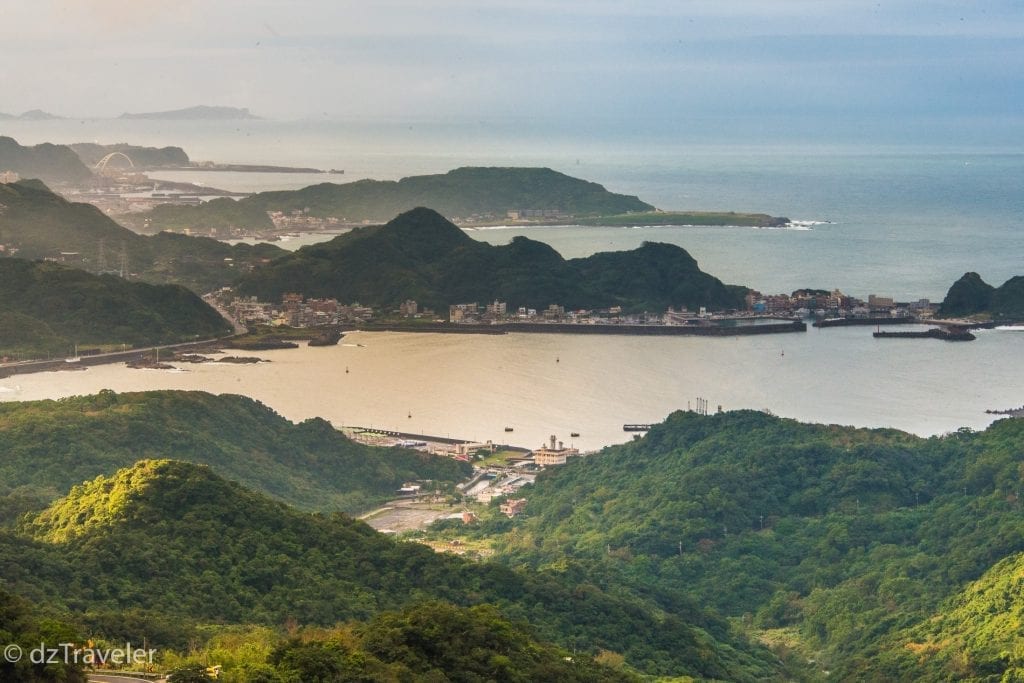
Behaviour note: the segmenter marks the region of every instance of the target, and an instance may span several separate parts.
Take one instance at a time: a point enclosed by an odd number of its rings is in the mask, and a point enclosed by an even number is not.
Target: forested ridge
[[[557,303],[569,309],[621,307],[628,311],[664,311],[668,306],[717,309],[741,308],[746,287],[727,285],[700,269],[695,259],[681,247],[662,243],[646,243],[631,251],[597,253],[589,257],[566,260],[549,245],[519,236],[506,245],[495,246],[473,239],[434,210],[419,207],[402,214],[384,225],[357,229],[324,243],[308,246],[243,275],[238,284],[239,293],[275,301],[285,292],[301,291],[308,296],[329,297],[383,307],[396,306],[408,298],[442,311],[451,304],[503,300],[511,306],[524,306],[542,309]]]
[[[477,648],[488,656],[474,666],[512,671],[501,680],[527,680],[532,666],[557,671],[575,649],[580,663],[566,671],[595,671],[622,678],[589,661],[595,655],[628,670],[744,681],[759,680],[781,670],[776,660],[696,604],[680,602],[672,614],[652,609],[647,602],[607,592],[594,583],[541,572],[516,571],[495,563],[474,563],[412,543],[395,541],[346,516],[303,513],[227,481],[206,466],[170,460],[143,460],[112,475],[88,481],[40,512],[26,512],[0,533],[0,571],[5,588],[32,600],[92,636],[110,639],[145,637],[154,646],[181,651],[202,632],[225,633],[229,624],[274,628],[278,645],[285,642],[281,624],[323,629],[342,623],[362,635],[360,647],[379,661],[419,670],[441,667],[454,680],[463,680],[457,660]],[[282,669],[294,668],[303,648],[293,641],[276,660],[267,653],[257,663]],[[479,635],[471,640],[433,642],[422,639],[449,628]],[[332,660],[346,660],[346,650],[324,653],[324,645],[311,645]],[[557,644],[533,646],[532,640]]]
[[[1024,420],[1002,420],[983,432],[964,430],[945,436],[925,439],[895,431],[803,424],[755,412],[744,411],[708,416],[677,412],[639,441],[615,447],[546,472],[527,490],[526,519],[514,523],[495,515],[473,534],[491,539],[503,561],[515,567],[579,572],[659,602],[666,596],[689,597],[743,623],[749,633],[783,636],[833,678],[856,680],[913,680],[978,679],[1016,669],[1021,661],[1019,553],[1024,552]]]
[[[222,475],[279,500],[306,510],[360,512],[388,498],[407,480],[429,480],[441,488],[450,487],[470,474],[469,464],[408,449],[369,447],[350,440],[321,418],[294,424],[254,399],[236,395],[213,395],[205,392],[161,391],[122,393],[103,391],[96,395],[41,401],[0,403],[0,494],[12,494],[48,503],[76,485],[102,474],[111,475],[143,458],[170,458],[209,465]]]

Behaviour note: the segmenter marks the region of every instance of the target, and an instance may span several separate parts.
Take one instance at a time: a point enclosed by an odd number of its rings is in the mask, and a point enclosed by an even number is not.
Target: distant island
[[[176,110],[139,113],[124,113],[118,118],[125,119],[150,120],[252,120],[261,118],[251,114],[248,108],[237,108],[233,107],[200,105]]]
[[[777,217],[761,213],[714,212],[700,211],[649,211],[605,216],[577,218],[574,222],[581,225],[604,226],[716,226],[761,227],[785,227],[790,223],[790,219],[785,217]]]
[[[669,244],[647,243],[632,251],[598,253],[590,257],[566,260],[547,244],[517,236],[509,245],[496,246],[475,240],[434,210],[416,207],[382,226],[360,228],[324,243],[301,248],[243,276],[237,285],[240,294],[257,296],[263,300],[278,300],[286,292],[301,292],[310,297],[328,297],[383,307],[397,306],[409,298],[436,309],[464,302],[501,300],[517,306],[545,308],[554,303],[573,309],[618,306],[625,311],[661,311],[670,306],[716,309],[741,309],[748,288],[728,285],[700,270],[695,260],[682,248]]]
[[[25,112],[19,115],[13,115],[0,112],[0,120],[15,120],[30,121],[57,120],[65,118],[39,109],[34,109]]]

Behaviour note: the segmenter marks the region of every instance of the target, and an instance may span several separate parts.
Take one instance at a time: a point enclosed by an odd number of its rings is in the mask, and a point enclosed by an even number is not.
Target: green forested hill
[[[23,517],[16,531],[0,532],[0,574],[10,590],[40,599],[109,637],[121,637],[126,624],[115,615],[130,614],[138,638],[170,618],[178,625],[160,637],[172,640],[194,621],[236,623],[331,625],[348,620],[367,620],[383,612],[438,599],[462,606],[494,604],[508,620],[528,622],[538,637],[587,654],[604,650],[625,655],[627,663],[651,673],[673,673],[739,681],[764,679],[780,670],[771,656],[732,634],[728,626],[691,604],[680,603],[672,614],[652,611],[641,601],[614,596],[586,581],[534,572],[519,572],[491,563],[478,564],[435,552],[419,544],[397,542],[346,516],[306,515],[222,479],[206,467],[178,461],[150,460],[82,485],[39,514]],[[365,649],[418,669],[431,665],[429,650],[448,647],[447,643],[401,645],[400,633],[440,633],[457,614],[442,617],[433,627],[406,614],[408,627],[395,620],[370,625]],[[503,653],[514,660],[526,654],[517,647]],[[536,651],[541,661],[553,666],[550,656]]]
[[[202,228],[227,224],[250,228],[270,227],[266,211],[304,211],[313,216],[337,218],[352,222],[383,222],[419,206],[429,206],[451,219],[482,215],[504,217],[509,210],[551,210],[574,215],[606,215],[649,210],[655,208],[634,197],[609,192],[601,185],[576,178],[545,168],[464,167],[442,174],[406,177],[398,181],[363,180],[342,184],[323,183],[298,190],[263,192],[237,202],[237,207],[225,202],[205,204],[197,207],[163,205],[148,216],[154,229]]]
[[[801,424],[751,411],[705,417],[677,412],[640,441],[612,448],[543,474],[528,492],[527,519],[505,531],[508,522],[494,522],[480,533],[494,535],[501,556],[514,566],[545,567],[579,565],[584,572],[640,594],[688,596],[760,629],[795,629],[803,647],[839,679],[888,680],[893,672],[882,655],[894,635],[941,612],[944,601],[1008,556],[1024,551],[1024,510],[1019,496],[1024,485],[1024,420],[1003,420],[981,433],[965,431],[940,438],[923,439],[899,432]],[[975,672],[1004,667],[991,651],[968,644],[963,649]],[[913,670],[902,679],[937,680],[957,675],[942,667]],[[1024,647],[1024,635],[1018,633],[1013,647]],[[989,618],[995,619],[1002,609],[995,602]]]
[[[144,280],[156,283],[178,283],[203,293],[231,283],[238,275],[254,265],[286,253],[279,248],[268,244],[251,245],[239,244],[234,246],[211,239],[164,233],[152,236],[140,235],[117,224],[92,205],[68,202],[35,181],[24,181],[13,184],[0,184],[0,243],[9,251],[16,247],[18,257],[29,259],[58,258],[63,251],[79,254],[74,264],[90,272],[119,269],[122,252],[127,258],[128,270]]]
[[[445,309],[449,304],[500,299],[512,305],[542,309],[555,302],[570,309],[621,306],[628,310],[663,310],[671,305],[717,309],[741,306],[744,288],[730,287],[703,271],[686,251],[673,245],[648,243],[633,251],[601,253],[590,257],[566,261],[551,246],[519,236],[506,246],[495,246],[474,240],[432,209],[418,208],[403,214],[383,226],[358,229],[327,242],[303,248],[241,278],[239,292],[274,301],[286,292],[301,292],[308,296],[327,296],[379,306],[393,306],[411,297],[422,305]]]
[[[596,683],[616,681],[641,681],[641,677],[618,668],[603,666],[584,653],[577,653],[538,641],[528,624],[511,622],[488,604],[463,609],[447,603],[432,601],[417,604],[398,612],[386,612],[353,629],[338,629],[301,638],[297,636],[278,646],[268,659],[277,665],[272,669],[255,667],[246,669],[250,676],[275,674],[286,680],[311,681],[326,676],[328,680],[410,681],[414,680],[461,681],[501,681],[528,683],[551,681],[562,683]]]
[[[94,166],[105,156],[112,153],[119,152],[128,156],[135,167],[154,167],[169,166],[174,167],[187,166],[191,160],[182,148],[169,146],[161,148],[139,146],[126,143],[108,144],[84,143],[74,143],[69,146],[87,166]]]
[[[14,493],[49,500],[83,481],[130,466],[140,458],[171,458],[209,465],[222,475],[275,498],[307,510],[361,511],[388,497],[405,481],[422,478],[454,484],[470,474],[466,463],[404,449],[371,448],[349,440],[323,420],[313,419],[295,425],[253,399],[231,395],[216,396],[201,392],[158,391],[120,394],[106,391],[96,395],[49,401],[0,403],[0,495]]]
[[[940,314],[946,316],[961,316],[987,314],[994,319],[1024,320],[1024,275],[1011,278],[997,288],[985,282],[977,273],[968,272],[950,287],[940,309]]]
[[[79,183],[87,181],[92,178],[92,173],[68,146],[45,143],[33,146],[23,146],[10,137],[0,136],[0,171],[14,171],[24,178],[40,178],[49,183]]]
[[[887,641],[888,648],[878,657],[879,665],[868,669],[894,676],[970,681],[1002,680],[1013,681],[1024,679],[1024,554],[1018,553],[996,564],[981,577],[952,598],[932,617],[898,633]]]
[[[81,638],[74,628],[62,622],[47,617],[35,606],[25,600],[0,589],[0,647],[5,649],[4,656],[0,658],[0,681],[24,683],[85,683],[86,679],[81,665],[58,663],[51,664],[31,662],[30,652],[44,643],[47,648],[57,648],[60,643],[81,642]],[[20,648],[21,658],[14,662],[6,649],[12,646]]]
[[[0,262],[0,355],[38,357],[48,355],[72,355],[75,345],[125,344],[139,346],[208,338],[229,333],[232,327],[217,312],[191,291],[178,285],[157,285],[127,281],[112,275],[94,275],[84,271],[49,262],[31,262],[15,258],[2,258]]]

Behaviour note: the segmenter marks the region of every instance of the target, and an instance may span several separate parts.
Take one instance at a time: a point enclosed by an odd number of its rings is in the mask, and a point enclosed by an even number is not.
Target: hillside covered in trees
[[[694,603],[678,602],[670,613],[653,609],[641,600],[617,596],[588,581],[538,572],[520,572],[493,563],[473,563],[412,543],[397,542],[344,515],[305,514],[227,481],[205,466],[171,460],[146,460],[76,487],[41,512],[24,514],[16,524],[0,530],[0,573],[11,590],[80,625],[86,634],[109,639],[145,638],[152,647],[184,649],[202,624],[277,626],[286,622],[320,628],[350,622],[361,635],[358,646],[378,660],[422,672],[438,668],[458,677],[462,661],[477,649],[488,658],[473,665],[497,672],[525,667],[502,680],[525,680],[527,671],[605,671],[586,659],[605,651],[605,658],[646,672],[743,681],[760,680],[781,670],[768,652],[735,635],[729,626]],[[306,655],[338,656],[313,643],[292,643],[267,664],[297,669]],[[565,656],[581,658],[580,668],[566,666]],[[528,642],[534,639],[558,644],[536,648]],[[449,640],[461,630],[462,640]]]
[[[142,168],[177,167],[188,166],[190,162],[188,155],[182,148],[170,146],[159,148],[134,145],[126,143],[107,144],[87,143],[74,143],[68,146],[78,155],[82,162],[91,167],[96,165],[102,158],[111,153],[120,153],[129,157],[134,167]]]
[[[150,282],[181,284],[201,293],[230,284],[241,272],[285,253],[280,248],[267,244],[233,246],[213,239],[166,233],[145,237],[119,225],[92,205],[68,202],[37,181],[23,181],[12,184],[0,184],[0,241],[9,255],[15,249],[18,257],[26,259],[62,258],[62,252],[76,266],[94,273],[103,270],[119,270],[124,255],[128,272],[134,277]]]
[[[0,356],[39,358],[48,355],[73,355],[75,346],[114,345],[146,346],[221,336],[231,331],[231,327],[222,316],[191,291],[179,285],[158,285],[127,281],[112,275],[97,275],[51,262],[32,262],[14,258],[0,258]]]
[[[950,287],[940,309],[940,314],[946,316],[987,315],[996,320],[1024,320],[1024,276],[1014,276],[997,288],[984,281],[978,273],[968,272]]]
[[[545,308],[554,302],[573,309],[621,306],[627,310],[663,311],[669,306],[717,309],[741,307],[746,288],[727,285],[700,270],[695,260],[682,247],[650,242],[632,251],[599,253],[586,258],[566,260],[548,245],[521,236],[501,247],[470,239],[462,230],[431,209],[418,208],[402,214],[385,225],[358,229],[325,243],[308,246],[249,273],[238,282],[239,293],[276,301],[284,292],[301,292],[308,296],[332,297],[377,306],[393,306],[411,298],[423,305],[445,310],[449,304],[500,299],[512,305]]]
[[[81,183],[92,179],[92,173],[73,151],[67,146],[47,143],[31,146],[23,146],[11,137],[0,136],[0,171],[12,171],[17,173],[23,178],[39,178],[48,183]]]
[[[351,441],[321,418],[294,424],[253,399],[234,395],[216,396],[201,392],[157,391],[119,394],[107,390],[96,395],[50,401],[0,402],[0,495],[13,493],[47,503],[73,486],[102,474],[108,476],[142,458],[169,458],[209,465],[219,473],[254,490],[306,510],[358,512],[392,496],[396,488],[410,480],[433,480],[438,486],[450,486],[470,475],[469,464],[407,449],[387,449],[365,446]]]
[[[748,410],[707,417],[680,411],[639,441],[615,447],[543,473],[526,493],[526,518],[513,524],[498,515],[474,533],[490,539],[505,562],[514,567],[578,572],[637,595],[688,597],[743,622],[748,630],[816,662],[817,678],[827,669],[835,680],[993,680],[1022,663],[1020,554],[1024,549],[1024,420],[1004,419],[983,432],[964,431],[927,440],[896,431],[799,424]]]

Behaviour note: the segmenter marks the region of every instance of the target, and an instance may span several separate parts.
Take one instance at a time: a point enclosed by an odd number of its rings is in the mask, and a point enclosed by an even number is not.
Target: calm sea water
[[[338,346],[254,353],[273,362],[246,366],[223,364],[182,365],[182,372],[130,369],[122,365],[99,366],[80,371],[15,376],[1,381],[0,400],[30,400],[96,392],[100,390],[197,389],[219,393],[243,393],[259,399],[292,420],[321,415],[337,425],[356,425],[537,446],[552,433],[585,449],[628,440],[623,423],[660,421],[670,412],[705,398],[712,407],[766,409],[780,415],[818,422],[894,427],[922,434],[942,433],[963,426],[982,428],[993,419],[983,411],[1022,404],[1024,332],[981,331],[974,343],[950,343],[933,340],[874,340],[871,328],[832,328],[804,333],[734,338],[598,336],[515,334],[501,336],[382,333],[352,333]]]
[[[455,129],[445,125],[247,122],[225,123],[59,121],[4,124],[3,131],[25,143],[90,141],[183,146],[193,159],[346,169],[345,176],[179,172],[172,177],[243,191],[300,187],[325,180],[390,179],[470,165],[547,166],[641,198],[661,208],[756,211],[820,223],[807,230],[669,227],[645,228],[516,228],[470,231],[474,238],[501,244],[520,234],[550,243],[567,258],[636,247],[645,240],[671,242],[687,249],[708,273],[769,292],[787,292],[800,287],[840,288],[849,294],[941,299],[949,285],[964,272],[973,269],[994,285],[1024,271],[1024,156],[1022,148],[782,146],[692,145],[666,140],[588,139],[585,134],[513,135],[484,126]],[[189,366],[189,372],[136,371],[115,366],[6,379],[0,387],[0,400],[54,397],[102,389],[193,388],[253,395],[292,419],[321,415],[339,424],[365,424],[484,439],[504,439],[504,426],[514,427],[515,444],[534,445],[551,433],[581,432],[577,445],[588,448],[623,440],[622,422],[656,421],[700,395],[726,408],[751,407],[805,420],[897,427],[925,434],[988,424],[984,409],[1024,405],[1024,332],[986,331],[970,344],[875,339],[866,328],[740,339],[639,338],[530,335],[467,337],[451,335],[359,335],[365,346],[264,353],[275,362],[253,367]],[[281,245],[295,247],[323,238],[310,236]]]

